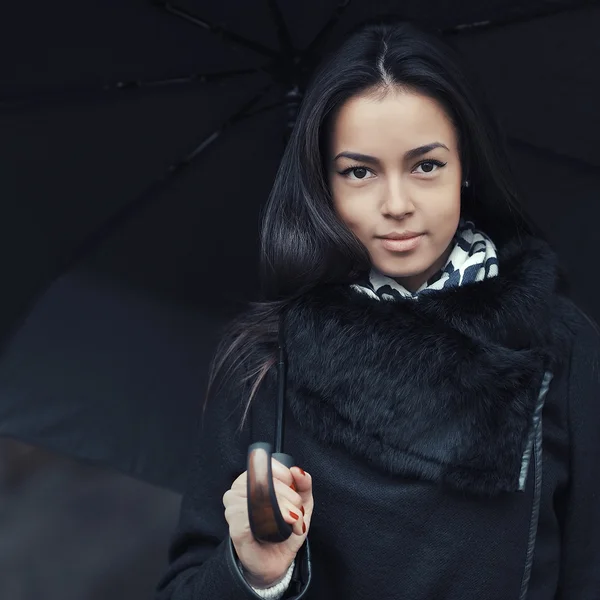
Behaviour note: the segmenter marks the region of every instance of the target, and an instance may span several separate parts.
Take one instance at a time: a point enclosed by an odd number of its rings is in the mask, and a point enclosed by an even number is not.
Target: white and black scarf
[[[401,298],[408,298],[417,299],[421,295],[435,291],[481,281],[498,275],[498,262],[496,246],[486,234],[476,228],[473,222],[461,220],[453,241],[454,246],[444,267],[426,282],[414,293],[409,291],[394,279],[385,275],[373,267],[367,277],[352,286],[356,289],[378,300],[395,300]]]

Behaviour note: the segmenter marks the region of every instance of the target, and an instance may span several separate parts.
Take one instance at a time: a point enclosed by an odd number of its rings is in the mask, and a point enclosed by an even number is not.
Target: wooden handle
[[[278,505],[273,482],[271,458],[274,458],[289,468],[294,465],[293,457],[282,453],[272,453],[272,448],[269,443],[257,442],[249,446],[247,465],[247,487],[248,513],[251,530],[255,539],[260,542],[270,542],[275,543],[284,541],[289,538],[293,531],[292,526],[284,521]]]

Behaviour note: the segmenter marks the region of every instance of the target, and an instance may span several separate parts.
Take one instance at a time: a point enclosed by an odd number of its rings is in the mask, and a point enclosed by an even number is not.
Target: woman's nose
[[[389,185],[386,190],[386,194],[383,205],[383,211],[385,215],[397,218],[400,218],[414,211],[414,206],[409,193],[405,186],[397,182],[392,185]]]

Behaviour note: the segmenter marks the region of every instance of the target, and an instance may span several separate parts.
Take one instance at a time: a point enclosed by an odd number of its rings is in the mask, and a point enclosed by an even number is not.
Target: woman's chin
[[[373,261],[373,265],[378,271],[387,276],[395,279],[415,277],[429,270],[432,265],[416,256],[414,257],[405,257],[380,260]]]

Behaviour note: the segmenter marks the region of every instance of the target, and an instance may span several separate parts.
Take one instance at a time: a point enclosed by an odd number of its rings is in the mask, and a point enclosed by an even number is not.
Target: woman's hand
[[[313,510],[312,481],[311,476],[295,466],[289,469],[272,458],[272,470],[274,487],[279,507],[284,520],[293,527],[293,533],[286,541],[277,543],[267,543],[257,542],[254,538],[249,525],[247,494],[247,470],[233,482],[232,487],[223,495],[223,503],[225,507],[225,517],[229,525],[230,536],[238,557],[243,565],[248,582],[256,588],[265,588],[274,585],[283,578],[307,536]]]

